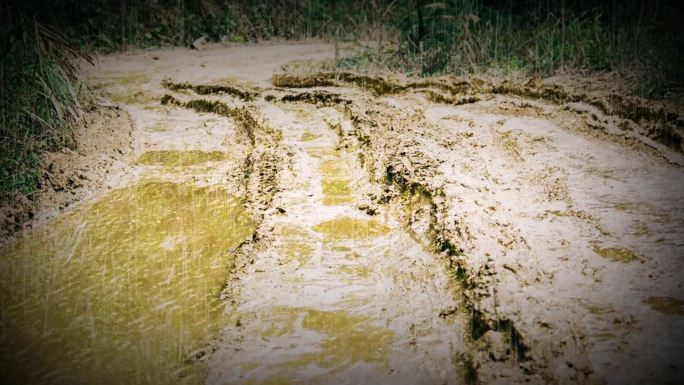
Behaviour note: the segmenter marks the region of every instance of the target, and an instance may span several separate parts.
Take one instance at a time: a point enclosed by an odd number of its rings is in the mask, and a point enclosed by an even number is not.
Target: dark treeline
[[[656,45],[660,47],[677,42],[681,45],[681,8],[676,0],[628,0],[624,1],[576,0],[457,0],[438,2],[427,0],[374,0],[370,1],[348,0],[265,0],[261,1],[191,0],[58,0],[49,2],[29,0],[21,2],[7,2],[2,6],[3,34],[23,33],[27,22],[34,20],[55,27],[75,43],[100,50],[116,50],[131,46],[186,45],[199,36],[206,35],[212,40],[252,41],[276,37],[290,39],[331,36],[336,33],[345,38],[378,38],[378,29],[397,34],[411,45],[449,45],[485,30],[495,33],[491,42],[480,41],[478,45],[488,45],[506,57],[507,47],[533,43],[530,37],[540,32],[559,39],[553,42],[558,50],[573,46],[588,55],[598,56],[611,54],[603,51]],[[567,56],[577,53],[571,49]]]
[[[20,190],[30,195],[40,176],[40,154],[46,150],[73,145],[71,124],[90,103],[69,62],[73,57],[94,52],[108,52],[136,47],[188,45],[200,36],[206,36],[209,41],[250,42],[274,38],[297,39],[321,37],[370,42],[359,54],[338,61],[337,66],[363,70],[370,68],[389,69],[419,76],[492,72],[499,74],[550,75],[561,71],[616,71],[634,80],[636,93],[650,97],[663,97],[684,92],[682,14],[678,1],[523,0],[456,0],[439,2],[428,0],[339,0],[266,0],[262,1],[184,0],[59,0],[49,1],[28,0],[24,1],[1,1],[0,77],[2,154],[0,158],[0,192]]]
[[[265,0],[261,1],[227,0],[60,0],[48,2],[29,0],[21,2],[7,2],[2,6],[3,29],[3,52],[13,52],[31,45],[31,24],[35,22],[54,27],[72,43],[88,50],[110,51],[136,47],[187,45],[200,36],[207,36],[210,41],[246,42],[273,38],[296,39],[334,36],[344,40],[373,40],[378,42],[377,56],[392,68],[427,75],[443,73],[471,73],[497,67],[505,71],[518,70],[547,75],[560,70],[584,69],[595,70],[627,70],[647,75],[651,89],[643,90],[655,96],[682,84],[682,72],[684,39],[680,25],[684,13],[676,0],[628,0],[624,1],[576,0],[455,0],[439,2],[428,0],[340,0]]]

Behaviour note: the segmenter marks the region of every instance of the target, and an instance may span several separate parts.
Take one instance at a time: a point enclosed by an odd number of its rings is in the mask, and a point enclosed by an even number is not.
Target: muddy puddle
[[[272,364],[270,370],[263,370],[261,360],[243,363],[241,367],[254,375],[254,383],[261,379],[267,382],[275,380],[268,372],[277,373],[275,378],[288,383],[296,383],[294,378],[314,377],[323,373],[331,374],[357,364],[387,366],[387,360],[391,349],[394,333],[388,329],[374,326],[368,317],[353,315],[343,311],[323,311],[315,309],[282,307],[276,307],[263,317],[272,324],[259,332],[263,339],[270,340],[284,339],[295,334],[299,334],[310,342],[311,346],[301,346],[299,350],[290,345],[290,351]]]
[[[218,188],[163,182],[148,182],[110,192],[101,199],[62,216],[46,227],[26,233],[2,252],[0,271],[2,294],[2,334],[0,348],[4,380],[13,383],[125,383],[148,384],[201,383],[207,368],[190,359],[226,322],[218,296],[224,284],[231,261],[229,251],[251,235],[254,224],[243,208],[243,202]]]
[[[671,297],[650,297],[643,301],[643,302],[648,305],[654,310],[660,313],[667,315],[684,315],[684,301]]]
[[[323,205],[337,205],[345,203],[351,203],[354,199],[353,194],[352,175],[350,167],[345,163],[340,161],[339,156],[335,151],[319,151],[310,151],[312,155],[320,157],[319,171],[322,177],[321,185],[324,196],[323,201]]]
[[[319,138],[321,136],[307,131],[302,134],[300,140],[304,142],[311,141]]]
[[[149,151],[144,153],[136,160],[136,164],[170,167],[179,167],[192,166],[212,162],[227,160],[232,159],[229,153],[218,151],[210,151],[208,152],[196,150],[179,151],[171,150],[159,150],[157,151]]]
[[[292,225],[282,225],[275,230],[275,234],[282,239],[287,239],[283,243],[280,255],[284,263],[291,261],[297,261],[301,266],[307,263],[313,254],[314,250],[311,239],[307,231],[306,231],[300,227]]]
[[[346,217],[339,217],[314,225],[313,230],[323,234],[325,239],[331,241],[343,239],[358,239],[371,238],[385,234],[389,231],[388,227],[380,223],[376,220],[370,219],[357,219]]]
[[[625,263],[637,261],[639,260],[638,256],[631,250],[625,248],[619,247],[604,247],[596,242],[593,246],[594,252],[604,258],[610,260],[614,262],[618,262]]]

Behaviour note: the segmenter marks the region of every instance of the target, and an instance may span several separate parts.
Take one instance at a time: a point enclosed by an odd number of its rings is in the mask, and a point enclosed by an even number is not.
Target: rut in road
[[[438,257],[427,252],[398,222],[387,209],[369,213],[359,210],[357,203],[369,186],[367,176],[354,154],[337,148],[338,137],[326,119],[335,116],[336,110],[313,110],[303,105],[277,105],[263,104],[261,110],[271,125],[281,130],[284,145],[289,147],[292,163],[281,175],[281,190],[274,198],[274,215],[267,216],[261,227],[260,251],[251,256],[239,276],[239,288],[233,295],[234,306],[229,310],[236,324],[225,330],[216,351],[210,356],[208,383],[390,383],[394,384],[453,383],[459,381],[458,366],[465,348],[463,339],[465,323],[456,313],[456,289],[445,266]]]

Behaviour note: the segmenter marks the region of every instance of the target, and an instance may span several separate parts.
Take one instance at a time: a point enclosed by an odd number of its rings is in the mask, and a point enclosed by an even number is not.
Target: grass
[[[28,25],[14,30],[7,39],[3,39],[0,66],[0,91],[2,95],[0,114],[2,120],[0,150],[0,191],[3,195],[17,191],[31,197],[37,188],[42,174],[41,156],[43,152],[64,147],[72,148],[76,147],[73,126],[90,103],[86,92],[75,76],[75,69],[69,61],[77,56],[88,58],[60,36],[55,30],[36,22],[19,19]]]
[[[621,4],[581,1],[570,6],[562,1],[532,2],[513,7],[512,2],[498,1],[486,2],[479,0],[458,0],[450,2],[430,3],[421,2],[420,11],[410,6],[396,8],[392,25],[396,33],[395,41],[384,46],[368,45],[356,54],[338,61],[337,67],[358,70],[379,69],[404,72],[410,75],[425,76],[448,74],[462,75],[488,73],[504,76],[519,75],[523,76],[538,75],[544,76],[568,72],[586,72],[618,71],[626,78],[631,78],[636,86],[635,91],[643,96],[658,97],[684,92],[684,60],[680,54],[684,41],[676,26],[676,5],[669,2],[660,2],[656,7],[646,7],[636,2],[625,2]]]

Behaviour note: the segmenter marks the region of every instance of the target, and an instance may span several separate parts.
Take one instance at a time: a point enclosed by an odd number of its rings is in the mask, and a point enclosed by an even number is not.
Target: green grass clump
[[[53,29],[19,15],[8,24],[3,24],[0,61],[0,92],[2,96],[0,103],[0,137],[0,192],[3,196],[18,191],[30,197],[38,187],[42,172],[41,156],[43,152],[64,147],[75,148],[73,125],[82,113],[86,99],[84,91],[77,79],[70,60],[82,55]]]

